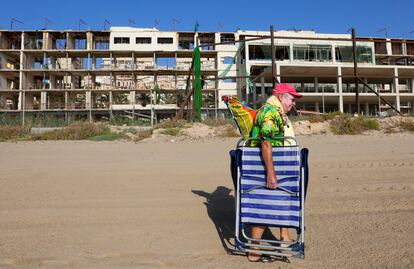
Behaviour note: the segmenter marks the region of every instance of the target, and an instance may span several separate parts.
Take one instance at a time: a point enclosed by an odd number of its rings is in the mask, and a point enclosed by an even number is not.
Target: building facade
[[[153,28],[112,27],[109,31],[57,31],[53,30],[27,31],[0,30],[0,113],[13,115],[45,113],[66,117],[87,117],[92,120],[120,113],[144,114],[155,113],[159,118],[173,115],[183,102],[188,81],[191,88],[189,77],[194,47],[198,45],[201,49],[201,72],[204,114],[216,115],[226,110],[220,98],[225,95],[237,95],[258,107],[271,92],[272,77],[267,75],[271,69],[271,47],[269,38],[257,39],[269,36],[269,32],[248,31],[226,32],[163,32]],[[293,83],[304,96],[297,104],[298,108],[323,112],[338,111],[352,113],[356,111],[352,40],[350,34],[319,34],[312,31],[274,31],[276,77],[280,82]],[[360,38],[357,43],[358,75],[374,90],[404,113],[412,113],[414,109],[414,40],[375,38]],[[388,108],[376,95],[368,90],[363,84],[359,84],[360,108],[365,114],[373,115]]]

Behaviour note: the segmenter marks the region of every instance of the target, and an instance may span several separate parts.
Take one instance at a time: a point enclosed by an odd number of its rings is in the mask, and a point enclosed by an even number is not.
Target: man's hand
[[[276,189],[277,187],[277,179],[274,177],[267,177],[266,187],[270,189]]]
[[[277,179],[275,175],[274,164],[273,166],[272,148],[272,144],[267,140],[266,140],[262,142],[262,155],[266,171],[266,177],[267,181],[266,183],[266,187],[270,189],[276,189],[277,185]]]

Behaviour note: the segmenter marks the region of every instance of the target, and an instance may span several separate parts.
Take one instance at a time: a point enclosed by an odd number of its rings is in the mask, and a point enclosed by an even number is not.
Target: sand
[[[233,148],[237,139],[217,138],[186,141],[112,142],[71,141],[0,143],[0,268],[243,268],[413,268],[414,257],[414,136],[401,134],[368,136],[302,136],[298,138],[301,145],[310,149],[310,182],[306,206],[306,260],[291,259],[291,263],[275,262],[268,264],[249,263],[244,256],[230,254],[226,251],[233,239],[234,216],[232,183],[230,178],[228,151]]]

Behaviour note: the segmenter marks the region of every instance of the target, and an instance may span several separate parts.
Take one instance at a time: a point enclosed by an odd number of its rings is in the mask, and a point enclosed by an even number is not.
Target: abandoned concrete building
[[[201,71],[204,115],[215,115],[223,113],[226,109],[220,98],[225,95],[236,95],[257,107],[271,92],[273,76],[264,75],[271,67],[271,39],[257,39],[257,37],[269,36],[269,32],[263,31],[209,32],[166,32],[150,28],[113,27],[109,30],[100,31],[88,30],[27,30],[0,30],[0,112],[13,115],[43,113],[48,113],[64,117],[87,118],[94,120],[109,118],[118,113],[147,114],[153,113],[159,118],[173,116],[183,101],[185,93],[192,61],[194,47],[198,44],[201,49]],[[353,49],[350,34],[320,34],[313,31],[295,31],[274,31],[275,61],[276,77],[278,81],[292,83],[304,96],[297,104],[297,108],[321,112],[338,111],[352,113],[356,111],[353,57]],[[357,43],[358,75],[374,90],[403,113],[414,113],[414,40],[379,38],[359,38]],[[367,115],[374,115],[388,107],[362,84],[358,84],[360,110]]]

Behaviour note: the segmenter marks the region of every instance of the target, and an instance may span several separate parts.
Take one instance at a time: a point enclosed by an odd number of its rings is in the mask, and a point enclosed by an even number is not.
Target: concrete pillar
[[[68,104],[69,96],[68,91],[65,91],[65,110],[68,109]]]
[[[7,80],[2,76],[0,76],[0,89],[6,89],[7,85]],[[1,70],[1,66],[0,68]]]
[[[117,79],[116,74],[114,77],[113,75],[112,81],[112,85],[111,83],[112,89],[116,89],[117,85]]]
[[[265,80],[263,76],[261,78],[261,101],[264,102],[265,102],[266,98],[265,93]]]
[[[56,76],[54,75],[50,75],[49,79],[50,83],[50,89],[56,89]]]
[[[43,32],[43,38],[42,36],[43,40],[42,48],[43,50],[47,50],[49,49],[48,44],[49,36],[47,32]]]
[[[365,113],[364,111],[365,115],[365,116],[369,116],[369,103],[365,103]]]
[[[129,100],[130,98],[130,103],[131,105],[135,105],[136,94],[135,91],[130,91],[130,95]]]
[[[352,109],[352,105],[350,102],[348,105],[348,113],[352,114],[353,113]]]
[[[91,109],[91,91],[86,91],[85,96],[85,105],[86,107],[84,108],[88,109]]]
[[[25,59],[22,49],[20,52],[20,63],[19,82],[19,87],[20,93],[19,91],[18,109],[20,110],[24,110],[25,108],[25,93],[21,91],[25,88],[23,84],[25,83],[23,69],[24,69]],[[25,33],[22,33],[21,36],[21,48],[24,48],[25,38]],[[23,122],[24,120],[24,112],[23,114]]]
[[[314,91],[317,92],[318,92],[318,79],[316,76],[314,79]]]
[[[245,48],[244,46],[245,54],[245,66],[246,70],[245,71],[246,75],[250,75],[249,54],[249,42],[245,42]],[[248,103],[249,95],[250,92],[248,84],[248,78],[245,78],[245,93],[240,94],[242,98],[244,94],[245,94],[246,98],[246,102]]]
[[[109,104],[111,111],[112,114],[112,110],[113,98],[113,93],[111,89],[109,92]]]
[[[400,111],[400,102],[399,85],[398,72],[398,68],[394,68],[394,79],[393,83],[394,87],[394,90],[396,94],[396,102],[395,100],[397,110]]]
[[[386,45],[387,54],[390,55],[392,54],[392,44],[391,42],[387,42]],[[387,38],[387,41],[389,41],[391,40]]]
[[[47,93],[42,91],[41,93],[40,100],[40,110],[46,110],[46,105],[47,99],[46,95]]]
[[[363,88],[365,93],[366,92],[368,91],[368,88],[364,85],[363,86],[365,87]],[[366,78],[364,78],[364,81],[367,85],[368,83],[368,79]]]
[[[6,59],[0,55],[0,69],[1,69],[5,68],[6,64]]]
[[[198,46],[199,45],[198,42],[198,32],[195,32],[194,39],[193,43],[194,41],[194,47]]]
[[[338,83],[338,90],[339,98],[338,103],[339,101],[338,107],[340,112],[343,113],[344,113],[343,102],[343,92],[342,75],[342,70],[340,66],[338,66],[337,69]]]
[[[68,32],[67,37],[68,50],[69,49],[75,49],[75,36],[74,38],[75,33]]]
[[[414,93],[414,79],[410,79],[411,85],[411,93]]]
[[[279,82],[281,82],[281,76],[280,67],[280,63],[279,65],[276,61],[276,77]]]
[[[87,32],[86,35],[87,48],[88,50],[92,50],[93,48],[93,36],[92,32]]]
[[[373,43],[371,53],[372,64],[375,65],[376,65],[375,49],[375,46]]]
[[[75,89],[75,76],[73,75],[71,75],[70,78],[71,89]]]
[[[52,34],[48,32],[46,32],[47,42],[47,48],[50,50],[54,49],[53,48],[53,43]]]
[[[19,92],[18,106],[18,110],[23,110],[24,106],[23,107],[24,99],[24,95],[22,91]]]

